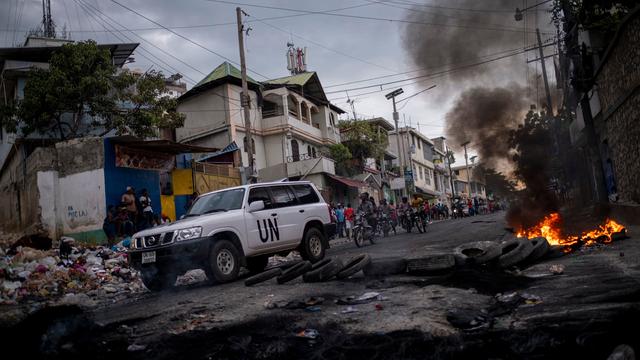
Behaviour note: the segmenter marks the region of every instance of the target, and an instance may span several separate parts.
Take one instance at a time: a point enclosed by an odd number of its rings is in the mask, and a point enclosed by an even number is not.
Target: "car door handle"
[[[278,215],[277,213],[273,213],[270,215],[274,217]]]
[[[304,209],[300,209],[299,212],[299,213],[303,213],[306,211]]]

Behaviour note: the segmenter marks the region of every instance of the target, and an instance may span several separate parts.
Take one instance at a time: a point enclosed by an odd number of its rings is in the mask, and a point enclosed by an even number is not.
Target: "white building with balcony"
[[[281,78],[259,82],[249,78],[248,84],[251,103],[250,115],[255,167],[260,182],[285,178],[311,180],[322,190],[328,187],[324,174],[335,174],[335,167],[332,159],[327,157],[327,146],[340,142],[340,135],[336,125],[337,117],[345,111],[329,103],[316,72],[306,72]],[[241,88],[241,72],[235,67],[225,61],[190,90],[179,98],[178,111],[186,115],[184,126],[176,130],[176,141],[215,148],[224,148],[234,141],[241,149],[241,165],[246,166],[249,158],[245,148],[246,127],[240,100]]]
[[[437,175],[434,160],[435,149],[434,144],[430,139],[415,129],[410,127],[399,128],[400,135],[394,131],[389,135],[389,150],[393,151],[398,148],[398,142],[400,142],[401,156],[405,166],[405,177],[411,180],[408,185],[410,192],[420,194],[427,199],[439,199],[443,192],[436,190],[436,179],[440,186],[442,183]]]

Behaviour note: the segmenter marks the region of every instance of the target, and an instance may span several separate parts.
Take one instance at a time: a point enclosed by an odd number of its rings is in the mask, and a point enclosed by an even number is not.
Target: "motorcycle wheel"
[[[369,239],[369,240],[372,245],[375,244],[375,238],[376,234],[372,234]]]
[[[412,224],[411,220],[407,219],[405,221],[405,225],[404,227],[407,233],[411,233],[412,229]]]
[[[361,247],[364,245],[363,230],[358,228],[353,230],[353,235],[354,243],[355,243],[357,247]]]
[[[424,232],[423,228],[422,219],[419,218],[415,220],[416,225],[415,223],[417,229],[419,233],[423,233]]]

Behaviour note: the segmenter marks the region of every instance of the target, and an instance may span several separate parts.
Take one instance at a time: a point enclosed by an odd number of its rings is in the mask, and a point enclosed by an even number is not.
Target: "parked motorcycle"
[[[375,244],[374,236],[375,238],[374,229],[368,223],[365,216],[364,212],[358,212],[355,216],[354,221],[354,225],[352,229],[352,235],[355,243],[357,247],[362,247],[367,239],[371,244]]]

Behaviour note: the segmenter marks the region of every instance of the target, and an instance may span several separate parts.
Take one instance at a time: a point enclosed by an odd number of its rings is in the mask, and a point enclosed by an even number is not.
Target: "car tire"
[[[154,267],[145,267],[141,269],[141,279],[144,285],[152,292],[156,292],[168,289],[173,287],[177,279],[177,274],[173,272],[164,270],[165,269]]]
[[[283,272],[281,268],[273,268],[250,277],[245,280],[245,286],[251,286],[260,283],[278,276],[282,275]]]
[[[207,266],[205,268],[205,272],[210,282],[221,283],[231,282],[237,278],[240,268],[240,257],[238,249],[230,241],[222,239],[215,242],[210,246],[210,248]]]
[[[392,275],[402,274],[406,272],[406,259],[389,258],[387,259],[374,259],[366,266],[363,269],[365,276],[372,277]]]
[[[345,279],[351,276],[364,269],[371,261],[370,255],[366,254],[361,254],[350,259],[344,266],[336,275],[336,279]]]
[[[312,269],[303,275],[303,282],[323,282],[328,280],[332,278],[343,268],[343,264],[341,260],[337,258],[326,258],[315,264],[313,264]]]
[[[302,258],[312,263],[315,263],[323,259],[326,251],[326,240],[323,233],[315,227],[309,227],[305,232],[301,246],[300,253]]]
[[[429,254],[431,255],[426,255],[411,257],[406,259],[407,265],[407,272],[411,274],[425,274],[446,272],[454,269],[456,264],[455,257],[451,254]]]
[[[291,267],[284,271],[281,275],[277,277],[277,284],[283,284],[292,280],[302,275],[311,270],[312,266],[311,262],[307,261],[303,261]]]
[[[498,259],[498,265],[502,268],[508,268],[514,266],[519,263],[523,261],[530,255],[533,250],[533,246],[531,242],[527,239],[519,238],[515,239],[508,240],[500,245],[501,251],[501,255]]]
[[[457,247],[452,251],[457,265],[462,266],[469,264],[480,265],[490,262],[498,258],[501,254],[501,248],[498,243],[490,241],[478,241],[464,244]]]
[[[246,258],[247,265],[247,269],[248,269],[250,273],[255,274],[262,273],[267,266],[269,257],[265,255],[261,255],[263,256],[259,256]]]
[[[526,262],[534,262],[544,257],[548,253],[550,246],[546,238],[542,237],[537,237],[528,240],[532,243],[533,248],[531,254],[527,257]]]

